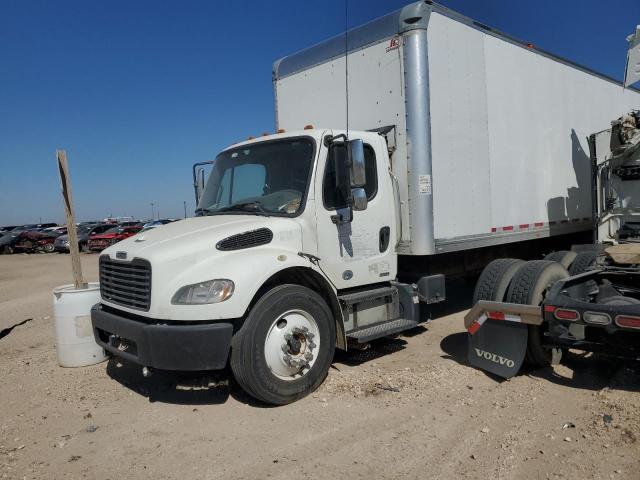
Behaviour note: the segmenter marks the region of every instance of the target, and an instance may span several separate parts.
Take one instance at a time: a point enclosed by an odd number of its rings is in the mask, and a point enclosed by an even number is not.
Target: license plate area
[[[98,328],[98,332],[100,340],[111,347],[119,351],[127,354],[132,355],[138,357],[138,352],[137,343],[134,341],[106,331]]]

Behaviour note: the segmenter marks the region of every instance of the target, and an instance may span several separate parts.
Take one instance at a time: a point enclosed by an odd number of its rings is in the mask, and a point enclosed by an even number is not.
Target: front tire
[[[308,288],[296,285],[281,285],[270,290],[254,305],[241,328],[233,337],[230,362],[236,381],[251,396],[268,404],[284,405],[302,398],[317,388],[325,378],[333,358],[335,347],[335,324],[332,313],[322,297]]]

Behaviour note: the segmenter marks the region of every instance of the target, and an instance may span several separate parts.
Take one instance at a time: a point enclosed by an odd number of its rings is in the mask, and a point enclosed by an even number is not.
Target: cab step
[[[347,333],[347,338],[358,342],[359,343],[365,343],[375,339],[398,333],[416,327],[419,322],[401,318],[394,320],[381,323],[371,326],[361,328]]]
[[[351,305],[394,295],[397,291],[396,287],[389,286],[366,290],[359,292],[355,292],[339,295],[338,299],[346,305]]]

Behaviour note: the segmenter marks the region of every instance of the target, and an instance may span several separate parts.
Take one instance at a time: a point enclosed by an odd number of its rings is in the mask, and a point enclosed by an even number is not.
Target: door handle
[[[386,251],[389,245],[390,237],[390,228],[389,226],[385,226],[380,229],[379,236],[379,247],[380,253],[382,253]]]

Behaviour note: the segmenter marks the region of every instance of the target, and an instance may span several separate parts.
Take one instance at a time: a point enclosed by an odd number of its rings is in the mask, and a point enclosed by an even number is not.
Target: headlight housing
[[[180,288],[174,295],[171,301],[172,304],[183,305],[196,305],[218,303],[222,302],[230,298],[234,290],[234,285],[233,281],[226,279],[217,279],[184,286]]]

